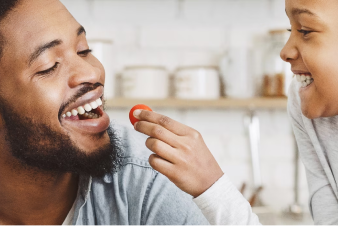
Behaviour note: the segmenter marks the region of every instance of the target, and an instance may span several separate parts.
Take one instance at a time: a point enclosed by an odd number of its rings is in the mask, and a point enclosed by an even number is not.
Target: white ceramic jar
[[[122,87],[121,91],[124,98],[137,99],[164,99],[168,98],[169,94],[169,74],[167,70],[163,67],[159,66],[130,66],[125,68],[123,72],[121,77]]]
[[[178,68],[175,74],[174,80],[175,92],[175,97],[179,99],[220,99],[220,78],[219,73],[217,67],[205,66],[191,66],[189,67],[184,67]]]

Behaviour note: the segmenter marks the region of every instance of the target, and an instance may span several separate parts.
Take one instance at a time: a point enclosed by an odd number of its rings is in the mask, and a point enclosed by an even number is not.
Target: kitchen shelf
[[[153,100],[132,99],[118,98],[106,100],[106,107],[109,109],[115,109],[119,108],[121,109],[130,108],[137,104],[144,104],[149,106],[152,108],[165,108],[188,109],[250,109],[273,109],[286,110],[287,102],[287,98],[259,98],[241,99],[223,98],[216,100],[187,100],[175,99]]]

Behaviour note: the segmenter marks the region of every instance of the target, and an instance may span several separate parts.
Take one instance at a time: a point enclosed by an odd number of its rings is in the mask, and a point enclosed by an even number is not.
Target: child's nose
[[[281,59],[287,62],[291,62],[293,60],[297,60],[299,56],[299,53],[294,40],[293,40],[291,36],[288,41],[283,48],[280,54]]]

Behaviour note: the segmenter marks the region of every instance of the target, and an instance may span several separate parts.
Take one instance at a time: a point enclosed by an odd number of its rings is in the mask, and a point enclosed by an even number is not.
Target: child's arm
[[[195,197],[194,201],[200,208],[211,224],[259,224],[257,216],[253,214],[249,204],[223,173],[216,161],[204,142],[200,134],[195,130],[171,119],[153,112],[136,110],[134,116],[141,120],[134,125],[136,130],[149,136],[146,146],[156,154],[150,155],[149,162],[153,168],[167,177],[182,190]]]
[[[197,198],[193,199],[202,212],[209,222],[210,224],[215,225],[256,225],[260,225],[258,217],[253,213],[250,205],[248,202],[237,189],[229,180],[226,175],[223,175],[215,184]]]

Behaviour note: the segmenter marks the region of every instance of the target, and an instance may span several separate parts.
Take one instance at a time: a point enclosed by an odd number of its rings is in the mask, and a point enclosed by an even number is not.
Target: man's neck
[[[79,177],[70,173],[62,174],[55,174],[40,172],[37,170],[24,167],[10,155],[5,151],[0,150],[0,224],[27,224],[31,225],[46,224],[51,225],[62,224],[71,208],[77,196],[78,185]]]

